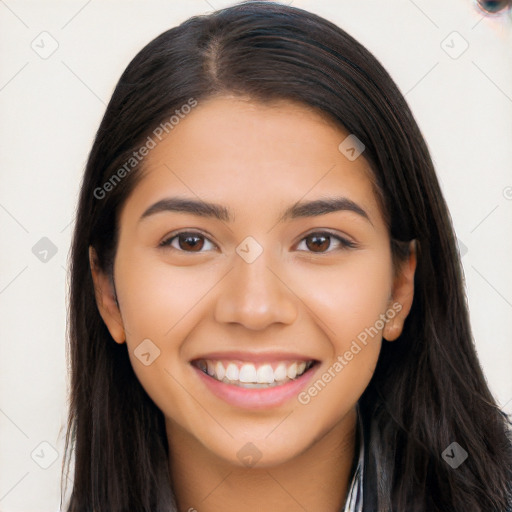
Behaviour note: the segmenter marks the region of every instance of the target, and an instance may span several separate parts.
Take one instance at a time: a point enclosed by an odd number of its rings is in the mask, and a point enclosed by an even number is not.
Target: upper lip
[[[315,358],[302,355],[302,354],[286,352],[257,352],[227,351],[225,352],[213,352],[197,356],[191,359],[191,361],[206,360],[237,360],[247,362],[272,362],[292,360],[293,361],[316,361]]]

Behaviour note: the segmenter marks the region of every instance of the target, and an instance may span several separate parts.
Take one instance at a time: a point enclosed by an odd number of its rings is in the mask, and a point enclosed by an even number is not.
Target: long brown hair
[[[164,120],[192,98],[199,102],[214,95],[235,94],[263,102],[287,99],[318,109],[365,143],[365,157],[370,163],[388,222],[394,257],[401,258],[400,243],[416,239],[418,250],[414,302],[400,338],[394,343],[384,343],[375,373],[359,404],[371,434],[367,474],[374,475],[375,489],[366,489],[365,511],[391,512],[503,512],[509,503],[512,477],[512,455],[509,420],[499,409],[487,386],[475,352],[463,288],[462,272],[450,219],[424,139],[400,91],[378,61],[360,44],[333,23],[303,10],[270,2],[248,2],[189,20],[155,38],[135,56],[118,82],[94,140],[83,179],[72,246],[69,322],[69,357],[71,372],[70,407],[63,472],[74,459],[74,477],[67,512],[168,512],[176,509],[167,463],[168,449],[163,416],[139,383],[129,361],[126,344],[114,343],[97,309],[88,258],[89,245],[95,248],[101,270],[112,271],[116,248],[119,210],[139,179],[144,162],[132,167],[103,194],[98,192]],[[454,440],[469,453],[468,459],[455,470],[444,461],[441,454]]]

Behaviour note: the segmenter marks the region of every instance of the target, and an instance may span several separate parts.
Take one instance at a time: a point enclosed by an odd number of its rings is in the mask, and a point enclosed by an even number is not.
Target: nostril
[[[506,8],[510,8],[512,5],[512,0],[477,0],[478,5],[484,12],[489,13],[496,13]]]

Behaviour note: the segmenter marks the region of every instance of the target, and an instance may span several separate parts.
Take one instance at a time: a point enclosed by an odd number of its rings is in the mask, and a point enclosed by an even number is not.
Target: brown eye
[[[216,246],[203,235],[199,233],[187,232],[180,232],[160,243],[160,247],[168,248],[183,252],[204,252]],[[211,247],[207,247],[209,243]]]
[[[313,234],[306,237],[306,245],[308,249],[314,252],[323,252],[329,248],[330,244],[330,237],[322,234]]]
[[[192,234],[179,234],[178,237],[178,242],[180,249],[190,251],[200,251],[204,244],[204,240],[201,236]]]
[[[316,233],[311,233],[302,239],[299,244],[298,249],[300,251],[310,252],[319,254],[328,253],[345,249],[356,248],[357,244],[354,242],[328,232],[314,232]],[[305,245],[305,248],[300,248],[301,243]]]

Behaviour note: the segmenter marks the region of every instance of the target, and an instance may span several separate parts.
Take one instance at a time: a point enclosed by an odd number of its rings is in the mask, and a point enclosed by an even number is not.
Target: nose
[[[215,320],[222,323],[239,324],[250,330],[261,330],[273,324],[292,324],[298,316],[298,299],[280,274],[269,267],[264,251],[254,262],[248,263],[239,257],[235,256],[234,268],[223,281],[223,286],[218,297],[215,310]]]

